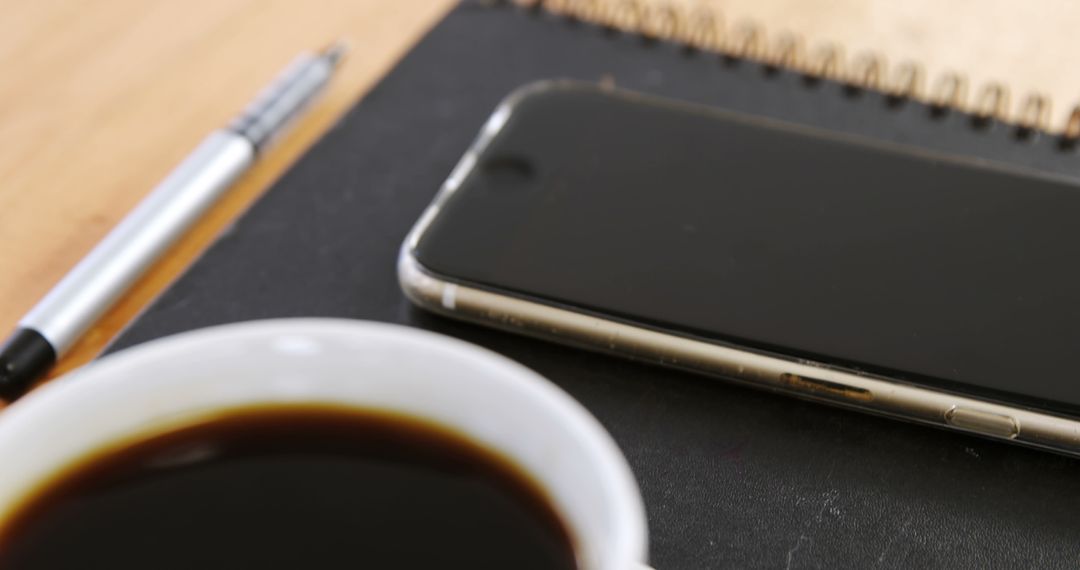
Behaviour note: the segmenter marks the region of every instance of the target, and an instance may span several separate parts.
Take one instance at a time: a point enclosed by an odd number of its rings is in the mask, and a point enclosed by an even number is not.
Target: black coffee
[[[254,409],[95,456],[44,487],[0,531],[0,568],[24,570],[67,568],[154,569],[227,568],[361,568],[576,569],[573,547],[568,532],[537,487],[507,462],[454,434],[402,417],[323,408]]]

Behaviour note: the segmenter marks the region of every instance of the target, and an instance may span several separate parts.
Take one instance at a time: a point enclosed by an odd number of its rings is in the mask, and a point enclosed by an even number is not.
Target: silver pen
[[[268,86],[247,108],[226,127],[213,132],[41,300],[20,321],[18,327],[0,350],[0,398],[11,401],[21,395],[35,380],[43,375],[131,286],[255,161],[266,144],[285,128],[326,85],[345,50],[339,42],[320,52],[301,55]]]

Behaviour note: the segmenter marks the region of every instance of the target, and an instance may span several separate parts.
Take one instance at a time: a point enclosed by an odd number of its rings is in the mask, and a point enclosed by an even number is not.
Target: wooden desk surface
[[[327,94],[289,135],[85,337],[57,369],[57,374],[87,361],[190,263],[193,258],[352,103],[377,81],[424,31],[452,6],[453,0],[313,0],[198,0],[189,2],[101,0],[90,5],[73,0],[0,1],[0,147],[0,335],[6,331],[208,132],[224,123],[296,54],[340,37],[349,40],[353,50]],[[747,17],[762,20],[771,31],[792,30],[812,41],[837,41],[859,49],[874,47],[897,59],[923,60],[932,73],[951,68],[965,69],[975,82],[997,77],[1025,89],[1045,91],[1059,98],[1080,95],[1080,78],[1070,66],[1080,39],[1073,31],[1080,5],[1048,0],[1018,4],[969,0],[943,3],[932,0],[716,0],[729,23]],[[1059,101],[1057,122],[1065,111]]]
[[[244,0],[179,2],[132,0],[103,0],[90,6],[73,0],[2,4],[0,47],[0,175],[0,315],[0,330],[6,331],[208,133],[224,124],[297,54],[344,37],[352,50],[323,98],[208,215],[135,288],[92,329],[53,373],[57,374],[88,361],[167,285],[242,211],[401,56],[452,4],[452,0],[346,0],[290,1]]]

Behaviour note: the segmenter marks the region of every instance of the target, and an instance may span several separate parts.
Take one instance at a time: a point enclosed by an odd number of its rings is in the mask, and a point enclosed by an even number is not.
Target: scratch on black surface
[[[800,534],[794,546],[787,552],[786,570],[790,570],[794,559],[794,554],[799,550],[800,550],[804,541],[812,541],[811,538],[804,534]]]
[[[803,532],[801,532],[795,543],[787,553],[787,559],[786,568],[790,570],[794,559],[795,553],[802,549],[803,542],[812,542],[813,538],[806,533],[814,526],[824,523],[824,516],[826,511],[835,516],[840,516],[840,509],[834,506],[835,502],[840,498],[840,489],[830,489],[821,496],[821,504],[815,516],[809,518],[803,526]],[[835,457],[830,463],[829,469],[825,474],[824,478],[826,482],[831,481],[833,477],[837,463]]]
[[[880,565],[884,562],[887,555],[898,538],[905,534],[913,519],[909,516],[905,518],[905,520],[898,532],[892,533],[889,539],[885,544],[877,560],[878,565]]]
[[[186,295],[174,301],[166,307],[169,310],[180,310],[189,305],[192,299],[191,295]]]

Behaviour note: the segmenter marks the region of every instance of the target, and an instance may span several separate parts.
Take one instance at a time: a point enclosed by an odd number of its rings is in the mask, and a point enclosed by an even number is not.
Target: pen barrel
[[[295,117],[313,100],[315,96],[330,79],[334,69],[333,59],[313,54],[306,54],[298,57],[266,88],[257,97],[238,117],[232,121],[228,128],[246,138],[259,150],[271,141]]]
[[[174,243],[251,163],[255,155],[254,146],[247,138],[223,129],[211,135],[140,203],[69,273],[20,322],[20,326],[36,330],[50,342],[58,355],[64,352]]]

